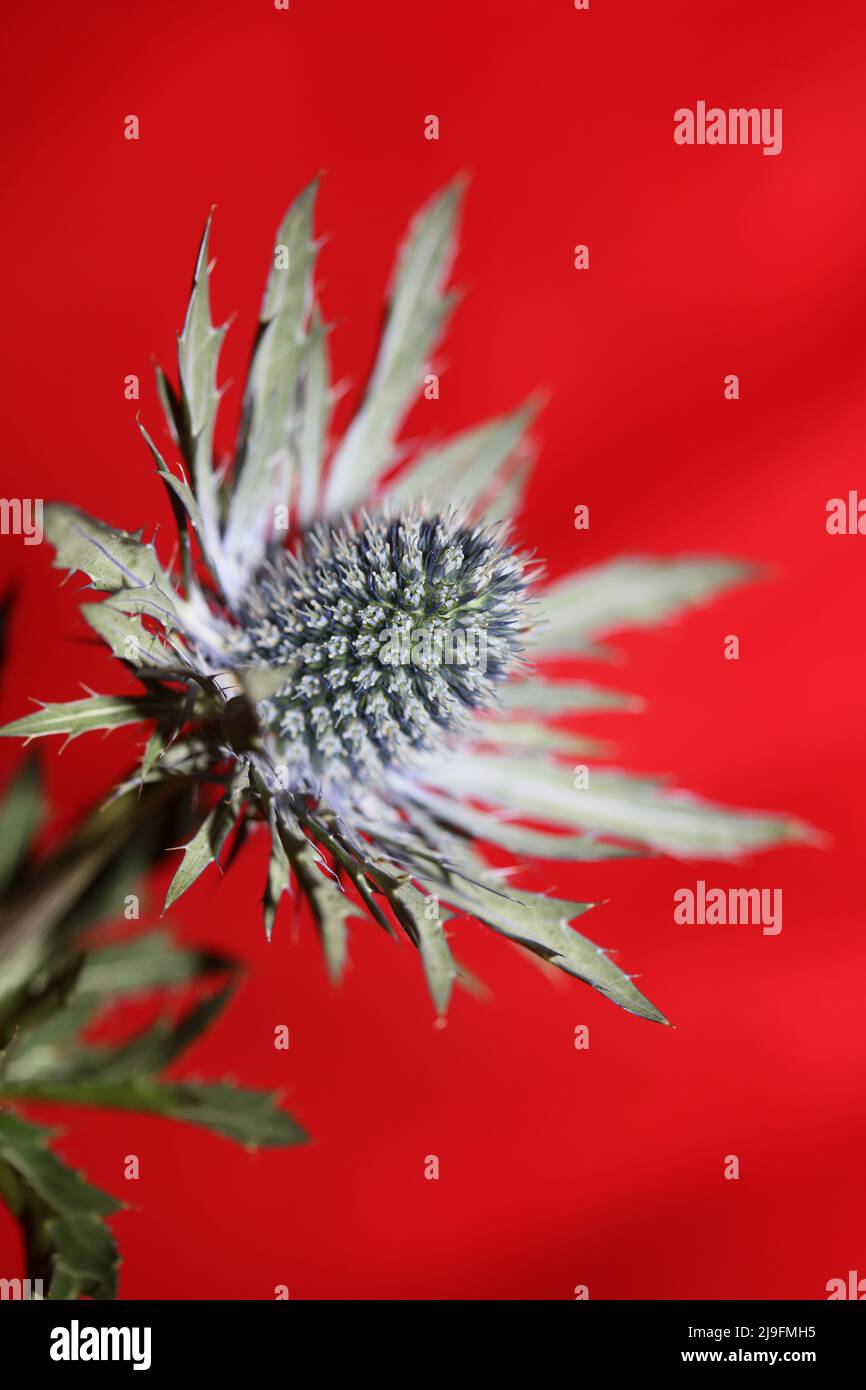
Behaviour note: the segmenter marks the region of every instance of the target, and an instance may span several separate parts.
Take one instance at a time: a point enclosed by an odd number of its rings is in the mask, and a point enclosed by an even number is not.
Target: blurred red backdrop
[[[141,375],[143,421],[160,426],[148,358],[170,363],[204,216],[214,202],[215,312],[241,314],[224,350],[223,380],[242,373],[275,227],[291,196],[320,167],[320,273],[337,377],[351,380],[343,421],[370,363],[391,255],[411,213],[458,170],[472,175],[455,279],[468,291],[444,350],[441,400],[418,405],[407,433],[443,433],[508,408],[539,384],[551,394],[536,431],[542,453],[521,528],[556,573],[624,551],[721,553],[764,561],[768,579],[660,631],[624,637],[622,669],[595,673],[647,697],[646,714],[594,718],[592,732],[617,741],[622,765],[661,772],[721,801],[797,812],[831,835],[828,849],[789,848],[729,867],[656,860],[534,869],[524,882],[610,903],[593,914],[591,929],[675,1022],[675,1032],[631,1019],[575,981],[556,988],[502,940],[465,919],[457,927],[460,954],[494,989],[488,1004],[457,996],[445,1030],[436,1030],[416,959],[357,922],[347,981],[330,988],[311,929],[296,944],[286,918],[268,948],[260,924],[261,846],[248,847],[227,879],[206,878],[171,916],[184,939],[225,947],[248,961],[248,979],[221,1025],[198,1044],[187,1070],[280,1088],[315,1140],[308,1148],[249,1155],[214,1137],[147,1118],[38,1110],[67,1126],[64,1153],[133,1207],[117,1218],[124,1297],[270,1298],[279,1282],[296,1298],[564,1298],[585,1283],[592,1298],[824,1297],[827,1279],[865,1268],[863,1020],[863,538],[826,535],[825,501],[862,486],[866,421],[866,182],[864,178],[866,10],[852,3],[604,3],[498,3],[296,0],[282,13],[268,0],[153,0],[145,6],[50,1],[6,10],[3,267],[4,496],[62,497],[128,528],[170,518],[122,387],[127,372]],[[48,551],[8,537],[0,545],[3,573],[21,580],[1,717],[21,714],[28,697],[74,698],[80,679],[105,692],[122,688],[123,673],[86,639],[72,583],[62,590]],[[779,937],[748,927],[674,926],[672,891],[702,876],[712,883],[782,887],[786,917]],[[696,102],[784,108],[784,152],[674,146],[673,111]],[[41,747],[59,827],[126,767],[136,735]],[[12,1276],[20,1262],[15,1227],[0,1211],[0,1269]],[[123,1155],[140,1154],[141,1181],[123,1182]],[[590,271],[572,269],[574,244],[590,245]],[[725,634],[740,635],[741,661],[722,659]],[[591,506],[590,532],[572,529],[577,502]],[[275,1024],[290,1025],[291,1051],[273,1050]],[[140,116],[140,142],[122,139],[124,115]],[[723,1180],[723,1158],[740,1155],[741,1180]],[[740,376],[740,401],[723,399],[723,376]],[[440,1156],[441,1180],[423,1180],[426,1154]],[[226,396],[224,435],[237,416],[237,387]],[[439,115],[440,141],[422,138],[426,115]],[[578,1023],[590,1025],[590,1051],[573,1048]],[[3,771],[21,755],[4,744]]]

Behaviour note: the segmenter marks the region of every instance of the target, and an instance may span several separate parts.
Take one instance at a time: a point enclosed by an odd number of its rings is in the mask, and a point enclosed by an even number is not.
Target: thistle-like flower
[[[121,531],[60,504],[47,509],[46,530],[60,568],[83,571],[105,600],[83,605],[84,617],[141,682],[143,693],[49,705],[3,729],[5,735],[69,735],[148,719],[154,725],[135,779],[146,784],[181,775],[218,793],[169,886],[171,903],[217,858],[232,831],[260,826],[272,846],[263,910],[269,935],[281,897],[294,887],[311,905],[331,972],[338,976],[347,954],[347,918],[367,914],[390,933],[400,927],[418,948],[435,1006],[444,1012],[460,970],[452,955],[445,924],[454,913],[469,914],[644,1018],[666,1021],[621,969],[569,924],[592,905],[526,892],[489,867],[479,847],[486,843],[529,858],[592,860],[649,850],[724,857],[805,836],[805,828],[789,818],[728,810],[619,772],[592,769],[587,785],[562,758],[586,757],[592,748],[555,723],[557,716],[633,703],[609,689],[546,677],[546,659],[598,656],[597,639],[608,631],[662,619],[748,576],[746,566],[713,559],[625,559],[549,584],[512,532],[532,457],[525,438],[534,404],[405,458],[395,443],[452,305],[448,282],[460,189],[450,186],[415,219],[398,258],[379,353],[362,402],[342,440],[332,441],[326,329],[314,295],[313,184],[292,206],[279,230],[251,360],[234,459],[216,461],[217,365],[223,333],[210,318],[209,222],[201,244],[179,350],[179,389],[156,371],[169,442],[159,445],[141,428],[174,509],[180,544],[170,564],[140,532]]]

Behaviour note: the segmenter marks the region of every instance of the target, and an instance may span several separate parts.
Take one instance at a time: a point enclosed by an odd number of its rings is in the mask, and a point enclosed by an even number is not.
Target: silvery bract
[[[665,1021],[622,970],[570,924],[592,905],[528,892],[486,865],[479,842],[532,858],[594,860],[647,850],[682,856],[732,856],[805,835],[791,818],[728,810],[625,773],[593,769],[587,786],[575,779],[573,761],[592,750],[555,722],[559,716],[632,704],[607,688],[547,678],[547,659],[598,656],[607,631],[662,620],[748,576],[745,566],[712,559],[622,559],[547,585],[512,531],[531,461],[525,436],[532,405],[407,457],[395,440],[420,389],[453,302],[447,291],[460,189],[450,186],[415,219],[398,257],[379,352],[363,400],[342,440],[331,439],[327,333],[314,296],[313,184],[302,193],[280,227],[249,370],[235,458],[224,465],[214,454],[218,358],[225,329],[213,326],[210,307],[209,226],[205,229],[179,348],[179,390],[157,372],[172,450],[141,430],[172,502],[180,537],[176,563],[164,564],[151,543],[60,504],[47,509],[46,530],[61,569],[83,571],[106,599],[82,606],[88,622],[138,678],[144,693],[44,705],[2,732],[37,738],[151,721],[138,779],[146,784],[177,776],[219,792],[178,867],[167,897],[171,903],[216,859],[234,828],[259,828],[272,844],[263,909],[268,934],[284,893],[309,900],[332,974],[339,975],[347,954],[347,919],[367,914],[389,933],[400,927],[418,949],[436,1008],[445,1011],[455,979],[469,981],[452,956],[446,924],[454,913],[469,914],[644,1018]]]

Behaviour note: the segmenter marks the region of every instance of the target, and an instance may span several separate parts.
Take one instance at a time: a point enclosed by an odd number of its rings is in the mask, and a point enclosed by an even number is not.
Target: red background
[[[225,348],[222,379],[241,375],[278,217],[305,180],[324,168],[317,227],[330,238],[319,271],[338,378],[352,379],[342,421],[370,362],[388,267],[410,213],[458,170],[472,175],[456,278],[468,291],[443,353],[442,399],[418,406],[409,433],[446,432],[510,407],[540,383],[552,396],[536,430],[542,453],[521,528],[555,573],[623,551],[724,553],[767,562],[770,578],[658,632],[626,636],[622,669],[595,673],[647,697],[647,714],[594,718],[590,732],[618,740],[622,765],[665,772],[712,798],[799,813],[832,836],[828,849],[788,848],[731,867],[656,861],[533,869],[523,882],[609,903],[592,915],[591,928],[677,1025],[675,1032],[632,1019],[574,981],[557,988],[501,939],[465,920],[456,927],[459,953],[495,990],[487,1005],[458,995],[445,1030],[436,1030],[417,961],[370,925],[354,924],[349,978],[330,988],[310,928],[295,944],[287,918],[267,948],[257,909],[264,865],[254,844],[222,883],[208,877],[171,916],[183,938],[232,950],[249,961],[249,977],[227,1016],[188,1059],[187,1071],[280,1088],[316,1141],[307,1148],[251,1156],[221,1139],[153,1119],[39,1110],[69,1125],[63,1152],[134,1206],[114,1222],[124,1255],[122,1296],[267,1298],[284,1282],[294,1298],[570,1298],[580,1282],[596,1297],[823,1297],[827,1279],[865,1268],[863,1023],[863,539],[825,534],[825,501],[864,484],[866,10],[810,0],[638,3],[498,3],[292,0],[288,14],[264,0],[70,4],[51,0],[5,13],[3,274],[4,496],[63,497],[128,528],[170,518],[121,383],[140,373],[144,422],[160,426],[148,356],[170,365],[202,222],[214,202],[215,312],[241,314]],[[74,698],[79,678],[104,691],[122,689],[123,673],[84,639],[74,589],[60,589],[48,550],[4,539],[0,561],[23,584],[2,700],[4,719],[21,713],[28,697]],[[673,110],[696,102],[784,108],[784,152],[674,146]],[[784,889],[784,931],[673,925],[672,891],[695,881]],[[100,793],[129,760],[136,735],[41,747],[59,822]],[[11,1277],[19,1264],[16,1230],[0,1212],[0,1269]],[[143,1169],[135,1190],[122,1179],[122,1156],[136,1151]],[[442,124],[438,144],[422,139],[423,119],[434,112]],[[291,1051],[273,1051],[274,1024],[290,1025]],[[721,658],[726,633],[741,637],[740,663]],[[575,243],[590,245],[589,273],[571,268]],[[588,534],[570,524],[577,502],[592,508]],[[741,400],[722,399],[726,373],[740,374]],[[740,1156],[741,1180],[723,1180],[724,1155]],[[128,113],[142,122],[138,144],[121,138]],[[428,1153],[440,1156],[441,1180],[423,1180]],[[578,1023],[590,1025],[590,1051],[573,1048]],[[228,393],[225,420],[237,418],[238,387]]]

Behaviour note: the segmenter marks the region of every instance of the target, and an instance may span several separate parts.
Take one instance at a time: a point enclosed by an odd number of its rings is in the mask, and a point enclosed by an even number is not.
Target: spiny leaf
[[[237,809],[230,797],[225,797],[207,816],[192,839],[184,848],[183,858],[170,883],[165,900],[164,911],[168,910],[192,885],[209,865],[219,860],[219,856],[238,815]]]
[[[96,1300],[113,1300],[117,1295],[119,1256],[116,1244],[110,1231],[102,1221],[85,1217],[62,1216],[45,1221],[45,1233],[55,1253],[52,1279],[49,1288],[48,1299],[68,1301],[85,1297]]]
[[[327,966],[332,979],[339,980],[345,965],[348,941],[346,919],[358,914],[358,910],[331,878],[325,876],[319,867],[320,857],[295,820],[282,808],[278,808],[276,822],[277,832],[300,887],[310,903],[321,939]]]
[[[141,532],[131,533],[109,526],[74,507],[59,503],[50,503],[45,506],[44,521],[45,535],[56,551],[53,567],[73,572],[80,571],[88,575],[95,589],[110,592],[125,588],[156,584],[168,597],[172,592],[172,583],[159,561],[152,543],[146,544],[141,541]]]
[[[429,902],[407,878],[397,885],[387,884],[383,889],[396,915],[419,950],[430,995],[439,1014],[444,1015],[447,1011],[457,971],[442,924],[452,915],[437,903]]]
[[[225,549],[236,592],[241,590],[249,575],[258,568],[274,521],[273,505],[288,500],[291,481],[290,437],[297,408],[298,376],[304,354],[304,330],[309,309],[315,249],[312,238],[312,219],[317,184],[315,180],[298,198],[281,223],[261,311],[258,336],[250,368],[244,404],[244,426],[230,502],[225,537]]]
[[[335,455],[326,489],[326,512],[351,508],[368,493],[392,460],[395,436],[408,408],[421,389],[425,367],[456,296],[443,294],[453,255],[454,229],[461,192],[461,186],[455,182],[436,198],[414,219],[399,256],[389,297],[388,316],[376,363],[360,408]]]
[[[548,586],[539,595],[541,621],[531,641],[532,653],[573,653],[582,651],[594,640],[620,628],[652,626],[756,576],[754,567],[738,562],[701,558],[656,559],[647,557],[623,557],[571,575]]]
[[[110,729],[145,720],[177,716],[183,706],[180,697],[170,694],[144,694],[130,697],[96,695],[75,701],[43,704],[34,713],[22,717],[0,728],[0,737],[22,737],[28,740],[58,734],[66,734],[69,739],[100,729]]]
[[[452,905],[477,917],[498,932],[534,951],[555,966],[587,983],[625,1010],[652,1021],[666,1023],[664,1016],[640,992],[625,973],[612,963],[601,950],[569,925],[572,919],[590,909],[593,904],[561,900],[508,887],[506,897],[485,887],[450,876],[444,884],[427,880],[429,886],[443,895]]]
[[[209,239],[211,220],[208,216],[197,257],[192,289],[184,325],[178,340],[178,356],[182,401],[191,457],[187,460],[192,470],[196,497],[202,521],[202,543],[219,576],[222,560],[219,521],[218,481],[213,468],[213,436],[219,400],[217,385],[217,363],[226,327],[216,328],[211,319],[210,296]]]
[[[120,1209],[122,1204],[104,1192],[86,1182],[80,1175],[65,1164],[47,1147],[52,1131],[30,1124],[9,1111],[0,1111],[0,1155],[54,1211],[70,1216],[104,1216]]]
[[[109,647],[115,657],[135,666],[145,665],[152,668],[169,664],[174,658],[167,658],[164,647],[156,635],[145,630],[138,613],[129,614],[108,600],[98,603],[81,605],[81,613],[90,626]]]
[[[251,1147],[272,1147],[305,1143],[309,1137],[292,1116],[277,1107],[275,1095],[222,1083],[162,1082],[148,1075],[131,1075],[121,1079],[88,1078],[79,1081],[35,1082],[27,1087],[28,1098],[64,1104],[70,1103],[150,1114],[195,1124]]]

